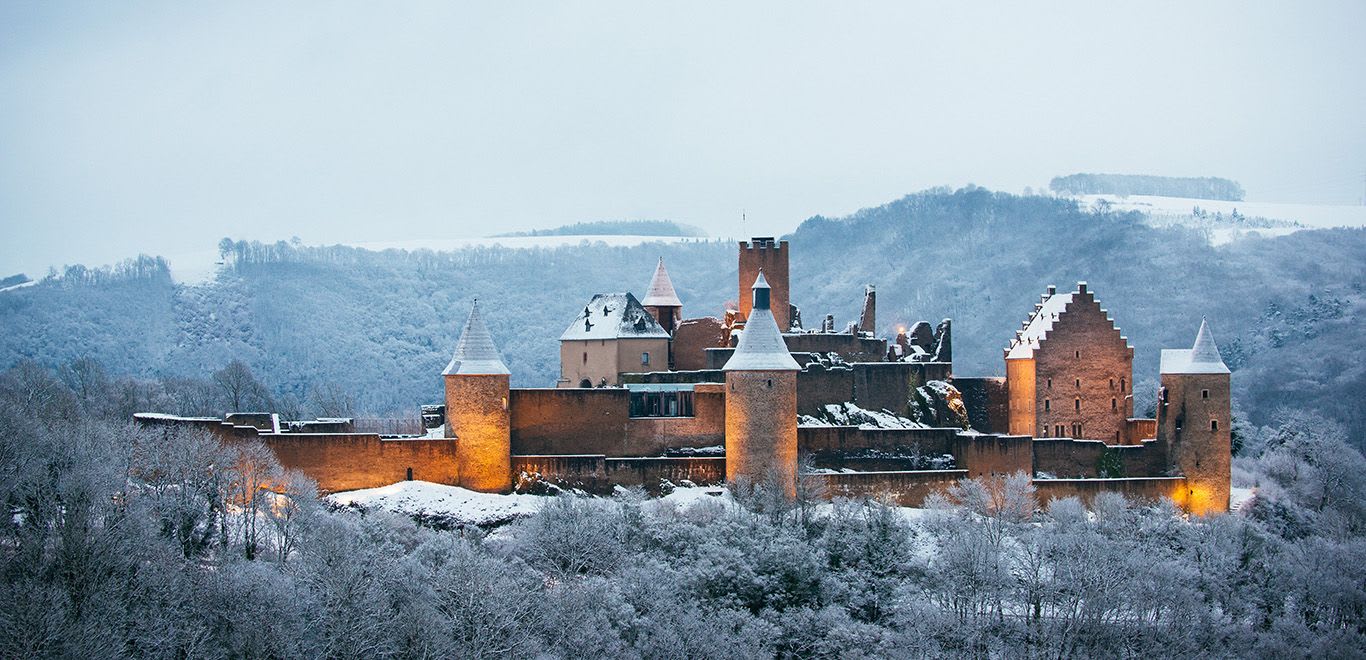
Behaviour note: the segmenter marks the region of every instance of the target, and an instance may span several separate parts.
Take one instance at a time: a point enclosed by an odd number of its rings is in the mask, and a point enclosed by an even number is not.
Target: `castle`
[[[763,236],[739,244],[737,307],[718,317],[687,318],[662,259],[642,300],[627,292],[595,295],[561,335],[561,376],[551,388],[511,388],[509,372],[475,302],[443,376],[445,401],[422,407],[424,432],[397,436],[358,431],[349,420],[281,423],[275,414],[235,413],[221,419],[139,414],[136,420],[150,426],[201,425],[229,440],[258,439],[274,450],[283,466],[302,470],[327,491],[374,487],[414,478],[489,492],[505,492],[547,484],[602,493],[621,486],[773,484],[792,497],[800,484],[830,496],[880,496],[913,507],[962,478],[1023,472],[1031,477],[1039,499],[1117,492],[1142,499],[1169,498],[1195,515],[1227,511],[1230,491],[1230,375],[1203,320],[1191,349],[1163,350],[1156,420],[1133,417],[1132,348],[1084,281],[1068,294],[1049,287],[1004,349],[1005,378],[957,376],[952,369],[951,322],[913,324],[890,340],[877,336],[875,289],[867,286],[859,320],[838,331],[829,315],[814,329],[803,328],[800,309],[790,301],[789,242]]]

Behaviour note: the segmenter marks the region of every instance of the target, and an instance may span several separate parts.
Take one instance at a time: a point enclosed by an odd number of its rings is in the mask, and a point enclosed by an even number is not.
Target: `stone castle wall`
[[[515,389],[510,395],[512,453],[521,455],[582,454],[600,454],[610,457],[662,456],[670,448],[718,446],[724,444],[724,393],[720,384],[696,386],[693,394],[694,416],[667,418],[629,418],[629,391],[618,388],[585,390],[553,389]]]

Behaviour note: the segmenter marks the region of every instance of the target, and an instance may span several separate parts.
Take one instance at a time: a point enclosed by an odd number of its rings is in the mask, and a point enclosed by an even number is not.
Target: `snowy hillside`
[[[1208,229],[1211,244],[1220,245],[1255,234],[1264,237],[1281,236],[1306,229],[1320,229],[1346,227],[1366,227],[1366,205],[1325,205],[1235,201],[1153,196],[1081,195],[1073,198],[1087,208],[1106,205],[1115,210],[1140,212],[1149,215],[1155,225],[1181,224]],[[1200,217],[1194,214],[1198,208]]]

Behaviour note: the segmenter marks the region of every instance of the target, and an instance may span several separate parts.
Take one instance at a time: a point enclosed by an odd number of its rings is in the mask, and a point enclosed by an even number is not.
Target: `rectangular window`
[[[1052,382],[1052,378],[1048,378],[1046,382],[1047,389],[1051,389]]]
[[[650,354],[647,352],[643,352],[641,355],[641,365],[648,365],[650,362]]]
[[[1079,389],[1080,387],[1080,381],[1079,379],[1075,379],[1075,387]]]
[[[1051,410],[1051,404],[1050,400],[1046,399],[1044,408],[1045,412],[1047,412]]]
[[[1111,410],[1113,411],[1117,411],[1117,399],[1113,398],[1112,397],[1111,404]]]
[[[1209,390],[1206,389],[1201,391],[1202,400],[1203,399],[1208,399],[1209,397]]]
[[[694,417],[693,400],[693,391],[631,391],[629,402],[629,417]]]
[[[1072,436],[1075,438],[1080,438],[1082,434],[1081,429],[1081,424],[1072,424]]]
[[[1076,411],[1080,411],[1080,400],[1079,398],[1074,400],[1074,408]]]
[[[1210,423],[1210,430],[1213,431],[1218,431],[1218,421],[1213,419],[1212,419]]]

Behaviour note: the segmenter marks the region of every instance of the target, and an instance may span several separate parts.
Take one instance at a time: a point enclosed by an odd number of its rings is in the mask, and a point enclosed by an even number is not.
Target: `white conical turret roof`
[[[682,304],[676,293],[661,256],[651,280],[647,293],[641,302],[643,306],[664,307],[681,307]]]
[[[1192,349],[1163,350],[1161,356],[1161,373],[1190,374],[1206,374],[1231,373],[1224,363],[1206,322],[1203,318]]]
[[[752,289],[757,292],[763,290],[762,295],[755,295],[755,304],[745,324],[735,351],[724,367],[724,371],[797,371],[801,368],[792,357],[769,306],[768,293],[769,287],[761,271]]]
[[[1222,364],[1221,356],[1210,332],[1206,320],[1202,319],[1201,325],[1198,331],[1196,339],[1192,349],[1191,360],[1196,363],[1215,363]]]
[[[473,305],[457,344],[453,358],[444,371],[442,375],[501,375],[510,374],[509,370],[501,359],[490,334],[479,313],[477,300]]]

